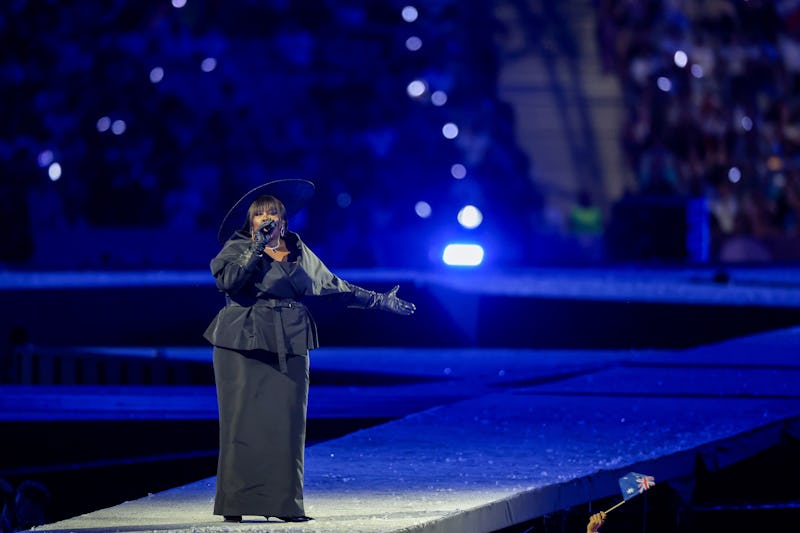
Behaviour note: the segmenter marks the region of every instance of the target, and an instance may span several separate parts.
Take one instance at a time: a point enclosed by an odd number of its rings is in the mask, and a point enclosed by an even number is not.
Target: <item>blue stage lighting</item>
[[[447,122],[449,123],[444,124],[442,128],[442,133],[444,137],[451,140],[456,138],[459,133],[459,129],[457,125],[451,122]]]
[[[429,203],[424,201],[418,201],[415,205],[415,212],[419,217],[424,219],[430,217],[432,213],[432,209]]]
[[[446,103],[448,98],[446,93],[441,90],[436,90],[431,95],[431,102],[436,106],[442,106]]]
[[[412,98],[418,98],[422,96],[427,90],[427,86],[425,82],[417,79],[418,80],[414,80],[408,84],[406,90],[408,95]]]
[[[480,210],[476,207],[472,205],[465,206],[458,212],[457,219],[461,226],[467,229],[475,229],[483,222],[483,216]]]
[[[404,6],[401,12],[403,20],[409,23],[416,21],[418,17],[418,10],[413,6]]]
[[[201,70],[206,73],[211,72],[216,68],[217,62],[215,58],[211,57],[206,57],[201,63]]]
[[[452,243],[447,245],[444,250],[442,256],[442,261],[449,266],[477,266],[482,263],[484,255],[484,250],[479,244]]]
[[[673,58],[675,65],[681,68],[687,67],[688,63],[688,56],[686,52],[682,50],[679,50],[674,53]]]
[[[111,126],[111,130],[113,134],[118,135],[122,135],[126,130],[127,126],[125,120],[117,119],[112,122]]]
[[[111,126],[111,120],[109,116],[104,116],[97,120],[96,126],[99,133],[105,132],[109,130]]]
[[[420,50],[422,46],[422,41],[419,37],[415,36],[410,36],[406,41],[406,48],[410,51],[414,52]]]
[[[56,181],[61,178],[62,172],[61,166],[58,162],[54,162],[49,165],[48,170],[48,175],[51,181]]]
[[[38,165],[43,168],[49,166],[54,160],[54,155],[52,150],[44,150],[37,156]]]
[[[458,179],[462,179],[466,177],[467,171],[464,165],[460,163],[456,163],[451,166],[451,174],[453,178]]]
[[[149,78],[152,83],[156,84],[162,81],[164,77],[165,72],[162,67],[155,67],[150,71]]]

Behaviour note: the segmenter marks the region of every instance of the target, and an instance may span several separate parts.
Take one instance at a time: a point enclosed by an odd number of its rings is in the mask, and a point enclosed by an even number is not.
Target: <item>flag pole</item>
[[[604,512],[607,514],[613,510],[614,510],[624,504],[627,500],[622,500]]]

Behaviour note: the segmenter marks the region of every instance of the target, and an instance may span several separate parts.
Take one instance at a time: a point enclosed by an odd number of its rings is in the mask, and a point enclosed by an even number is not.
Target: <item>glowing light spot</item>
[[[666,77],[661,76],[657,80],[657,84],[658,88],[664,92],[669,92],[672,88],[672,82]]]
[[[162,81],[164,77],[164,69],[161,67],[155,67],[150,71],[149,78],[152,83],[156,84]]]
[[[419,80],[414,80],[408,84],[407,89],[407,94],[412,98],[418,98],[424,94],[427,89],[426,85],[423,81]]]
[[[432,208],[427,202],[423,201],[418,201],[415,205],[414,209],[416,214],[421,218],[425,219],[430,217],[432,213]]]
[[[111,125],[111,130],[113,134],[118,135],[122,135],[126,130],[126,124],[124,120],[119,119],[114,121]]]
[[[201,70],[207,73],[211,72],[216,69],[217,64],[217,60],[213,57],[209,57],[204,59],[201,63]]]
[[[728,174],[728,180],[732,183],[737,183],[741,180],[742,174],[740,169],[736,167],[733,167],[729,169]]]
[[[448,99],[447,95],[444,91],[438,90],[432,93],[431,98],[431,102],[436,106],[442,106],[446,103]]]
[[[442,128],[442,133],[446,139],[453,139],[457,137],[459,133],[459,129],[454,123],[450,122],[445,124]]]
[[[480,210],[476,207],[472,205],[467,205],[460,210],[457,216],[458,221],[465,229],[473,229],[478,227],[482,222],[483,216]]]
[[[780,156],[776,155],[772,155],[767,158],[766,164],[769,171],[775,172],[779,171],[783,169],[783,160]]]
[[[422,41],[419,37],[415,36],[411,36],[405,41],[406,48],[410,51],[414,52],[420,50],[422,46]]]
[[[699,79],[703,77],[704,76],[704,72],[703,67],[697,64],[693,64],[690,69],[691,73],[695,78]]]
[[[54,159],[54,153],[50,150],[44,150],[38,155],[37,159],[38,165],[42,168],[46,167],[52,163]]]
[[[412,6],[406,6],[402,8],[401,15],[404,21],[410,23],[416,21],[418,17],[418,12],[416,8]]]
[[[451,173],[452,177],[459,180],[465,178],[467,173],[466,168],[463,164],[458,163],[451,165]]]
[[[753,122],[751,118],[747,116],[743,116],[745,117],[742,117],[740,123],[743,130],[748,131],[748,132],[752,130],[753,126]]]
[[[111,126],[111,120],[108,116],[104,116],[97,120],[96,126],[98,131],[102,133],[108,131]]]
[[[48,168],[48,175],[51,181],[55,182],[61,177],[62,173],[62,169],[60,164],[54,161]]]
[[[465,244],[453,243],[446,246],[443,252],[442,257],[443,262],[450,266],[477,266],[482,263],[484,256],[484,250],[479,244]]]
[[[188,0],[172,0],[172,3],[171,1],[173,7],[178,9],[182,8],[186,5],[187,1]]]
[[[679,50],[674,53],[673,59],[676,66],[683,68],[687,66],[688,62],[688,56],[685,51]]]

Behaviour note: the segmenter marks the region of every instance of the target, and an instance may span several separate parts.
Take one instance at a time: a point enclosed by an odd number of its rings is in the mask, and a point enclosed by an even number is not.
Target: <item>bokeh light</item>
[[[448,99],[447,95],[444,91],[440,90],[435,90],[431,95],[431,102],[436,106],[444,106]]]
[[[477,266],[482,263],[484,256],[484,250],[479,244],[452,243],[447,245],[443,250],[442,261],[449,266]]]
[[[161,67],[155,67],[150,71],[149,78],[152,83],[156,84],[162,81],[164,77],[164,69]]]
[[[96,126],[98,131],[102,133],[108,131],[111,126],[111,120],[109,116],[104,116],[97,120]]]
[[[458,212],[457,219],[460,225],[467,229],[475,229],[483,222],[483,216],[480,210],[473,205],[466,205]]]
[[[420,50],[422,46],[422,41],[419,37],[415,36],[410,36],[406,41],[406,48],[410,51],[414,52]]]
[[[401,15],[404,21],[411,23],[417,20],[418,16],[418,11],[415,7],[411,6],[406,6],[402,8]]]
[[[62,169],[60,163],[54,162],[48,166],[48,175],[51,181],[56,181],[60,179],[62,174]]]
[[[419,80],[414,80],[408,84],[407,89],[407,94],[412,98],[419,98],[424,94],[427,89],[426,85],[423,81]]]
[[[127,127],[125,120],[118,119],[113,121],[111,125],[111,130],[113,134],[118,135],[122,135],[126,131]]]
[[[447,122],[442,128],[442,133],[445,138],[449,139],[453,139],[457,137],[459,133],[458,126],[451,122]]]
[[[673,60],[676,66],[683,68],[687,66],[688,62],[688,56],[685,51],[679,50],[674,53]]]
[[[206,57],[201,63],[201,70],[206,73],[211,72],[216,68],[217,64],[217,60],[212,57]]]
[[[418,201],[415,205],[414,209],[417,216],[424,219],[430,217],[432,213],[432,209],[429,203],[425,201]]]
[[[38,154],[37,161],[38,165],[43,168],[46,167],[52,163],[54,159],[54,153],[50,150],[44,150]]]
[[[464,165],[460,163],[456,163],[451,166],[451,176],[456,179],[462,179],[466,177],[467,171]]]

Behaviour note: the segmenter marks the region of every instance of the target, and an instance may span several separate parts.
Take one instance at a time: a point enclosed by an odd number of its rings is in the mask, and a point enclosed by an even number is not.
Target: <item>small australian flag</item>
[[[654,477],[633,472],[632,471],[619,479],[619,483],[624,500],[627,500],[649,489],[655,485]]]

